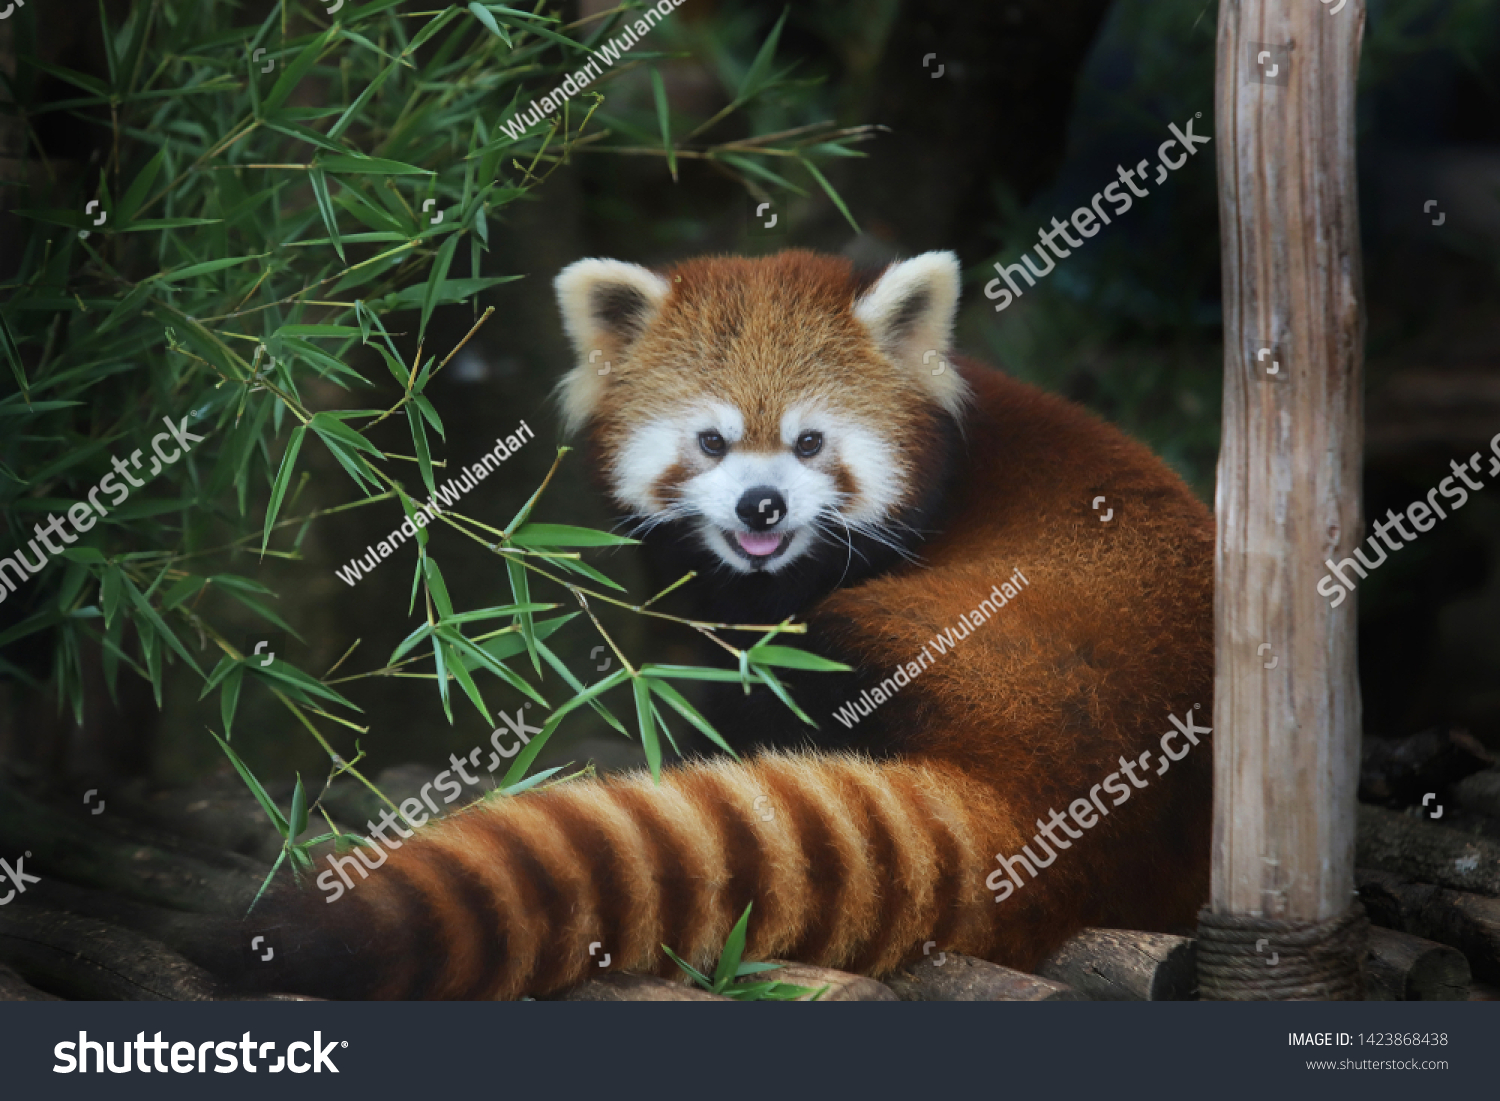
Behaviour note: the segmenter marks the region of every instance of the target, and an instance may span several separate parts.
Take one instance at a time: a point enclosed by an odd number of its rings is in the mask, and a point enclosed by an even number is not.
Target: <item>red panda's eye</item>
[[[726,446],[724,439],[719,433],[712,431],[699,432],[698,441],[702,450],[707,454],[714,457],[722,456],[725,452]]]
[[[795,453],[802,458],[809,458],[817,454],[822,448],[823,438],[820,432],[810,431],[802,434],[798,439],[795,446]]]

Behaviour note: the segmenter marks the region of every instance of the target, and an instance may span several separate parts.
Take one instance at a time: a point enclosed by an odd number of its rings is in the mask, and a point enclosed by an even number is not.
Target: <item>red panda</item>
[[[883,975],[936,946],[1028,970],[1082,926],[1185,931],[1207,895],[1211,778],[1210,732],[1193,721],[1212,712],[1212,517],[1178,477],[1148,450],[1084,410],[951,352],[960,276],[953,253],[929,253],[861,278],[845,260],[794,250],[765,258],[704,258],[659,273],[615,260],[579,260],[556,278],[557,299],[578,360],[559,388],[566,429],[581,436],[608,498],[639,527],[649,552],[675,569],[694,566],[700,615],[717,621],[773,623],[793,614],[809,625],[798,645],[850,664],[852,674],[809,674],[793,690],[819,726],[804,728],[763,687],[709,715],[743,756],[693,759],[664,768],[659,786],[646,774],[617,775],[486,802],[422,829],[336,905],[285,897],[275,903],[288,923],[272,985],[331,996],[497,998],[550,994],[609,968],[673,974],[663,943],[698,965],[712,961],[745,905],[754,902],[747,955],[786,958]]]

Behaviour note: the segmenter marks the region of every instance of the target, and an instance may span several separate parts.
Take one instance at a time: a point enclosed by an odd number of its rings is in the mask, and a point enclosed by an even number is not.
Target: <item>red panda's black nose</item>
[[[736,507],[737,516],[753,531],[764,531],[770,529],[786,516],[787,510],[785,499],[779,490],[768,486],[758,486],[748,490],[742,495]]]

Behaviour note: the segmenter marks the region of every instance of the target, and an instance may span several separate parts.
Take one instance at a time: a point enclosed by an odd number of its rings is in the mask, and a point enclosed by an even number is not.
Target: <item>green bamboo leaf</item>
[[[446,439],[444,426],[435,408],[429,399],[420,395],[414,395],[412,401],[442,438]]]
[[[287,490],[306,431],[306,426],[300,426],[293,430],[273,485],[267,508],[263,530],[262,555],[267,548],[270,534],[274,526]]]
[[[544,603],[533,603],[526,605],[517,605],[511,604],[491,607],[453,615],[443,619],[444,627],[489,619],[508,617],[524,611],[543,611],[555,609],[559,605]]]
[[[368,453],[378,458],[383,457],[381,451],[372,444],[362,435],[344,423],[342,417],[349,414],[321,411],[313,416],[308,424],[327,444],[335,442]]]
[[[727,153],[717,154],[718,159],[744,172],[803,196],[809,194],[806,189],[800,187],[748,157],[743,155]]]
[[[262,102],[262,118],[274,114],[312,67],[338,32],[338,24],[336,23],[324,31],[322,35],[299,50],[296,57],[277,80]]]
[[[526,547],[616,546],[638,544],[638,540],[592,529],[561,524],[526,523],[512,534],[511,542]]]
[[[521,793],[541,783],[562,770],[564,766],[556,766],[538,773],[517,784],[507,788],[495,788],[502,796],[513,796]]]
[[[294,840],[307,830],[308,818],[308,809],[306,792],[300,774],[297,772],[295,786],[288,821],[289,828],[288,840]]]
[[[437,493],[432,468],[431,458],[422,418],[419,412],[409,404],[405,410],[410,426],[415,454],[418,464],[419,475],[430,496],[436,497]]]
[[[423,338],[429,319],[438,301],[442,283],[446,277],[460,238],[455,232],[449,236],[440,247],[429,276],[423,301],[418,337],[419,341]]]
[[[195,671],[201,678],[204,674],[183,644],[160,617],[147,599],[128,577],[122,575],[121,581],[126,593],[136,608],[138,613],[187,665]]]
[[[434,175],[433,171],[391,159],[343,155],[319,157],[318,165],[323,171],[336,173],[390,176],[397,175]]]
[[[258,780],[229,744],[215,732],[209,731],[223,750],[235,769],[268,816],[274,826],[283,837],[287,837],[289,832],[289,824]]]
[[[814,178],[857,234],[861,232],[858,225],[842,199],[837,192],[812,162],[808,160],[799,158],[799,162]]]
[[[454,612],[441,571],[435,560],[424,556],[423,563],[424,573],[428,589],[440,618],[447,618],[453,616]]]
[[[561,659],[542,640],[561,622],[554,620],[537,623],[537,648],[542,657],[564,680],[575,693],[584,691],[584,686]],[[628,732],[622,722],[597,699],[589,700],[592,709],[621,734],[628,736]],[[524,646],[524,641],[516,640],[516,653]],[[562,619],[566,621],[581,613],[574,613]]]
[[[678,180],[678,176],[675,149],[671,135],[670,112],[666,91],[659,70],[653,66],[650,71],[651,82],[663,147],[672,179],[675,184]]]
[[[241,266],[252,260],[264,258],[268,253],[250,255],[217,259],[191,265],[182,269],[165,271],[155,277],[157,282],[168,284],[231,267]]]
[[[443,637],[451,643],[459,655],[456,661],[449,663],[463,668],[466,676],[470,660],[475,668],[486,668],[516,689],[546,707],[551,706],[539,692],[507,666],[457,632],[443,631]]]
[[[506,562],[508,578],[511,585],[513,600],[518,605],[530,604],[529,583],[524,564],[516,559],[507,557]],[[529,613],[521,613],[517,619],[527,650],[531,657],[536,672],[540,673],[540,661],[535,644],[536,639],[534,617]]]
[[[21,358],[12,333],[3,313],[0,313],[0,348],[4,354],[23,396],[29,400],[29,385]]]
[[[721,993],[735,978],[745,947],[748,923],[753,905],[750,903],[732,929],[725,943],[724,949],[713,976],[715,992]]]
[[[713,985],[712,980],[683,960],[666,945],[662,944],[662,950],[671,959],[691,978],[706,990],[711,990]]]
[[[621,669],[589,687],[556,709],[543,725],[542,732],[535,736],[520,752],[501,781],[500,787],[508,787],[519,782],[565,716],[596,697],[613,688],[629,678],[628,670]]]
[[[648,664],[640,667],[640,673],[656,678],[663,678],[725,682],[738,682],[742,679],[738,671],[700,667],[665,664]],[[759,684],[759,679],[755,678],[754,682]]]
[[[184,600],[194,595],[207,584],[207,578],[193,575],[188,575],[175,582],[163,595],[161,601],[162,611],[168,611]]]
[[[662,755],[651,705],[649,689],[643,678],[638,677],[631,681],[636,705],[639,731],[648,766],[654,781],[659,784]]]
[[[266,665],[262,664],[263,658],[252,660],[253,654],[242,660],[242,666],[258,677],[277,681],[284,686],[303,693],[319,697],[358,712],[362,710],[343,696],[301,670],[279,658]]]
[[[816,722],[807,715],[795,702],[777,677],[767,668],[762,667],[755,670],[762,680],[782,702],[791,711],[802,721],[810,726],[817,727]]]
[[[513,46],[508,35],[504,34],[493,16],[481,3],[472,2],[467,5],[468,9],[482,25],[494,35],[501,38],[506,42],[507,46]]]
[[[507,632],[478,644],[492,656],[501,662],[526,651],[526,643],[520,632],[519,625],[513,625]],[[565,624],[578,616],[582,612],[575,612],[535,623],[535,638],[539,641],[548,637]]]
[[[236,710],[243,677],[243,665],[230,659],[230,668],[223,681],[220,693],[221,717],[227,736],[232,736],[232,723]]]
[[[587,48],[580,43],[529,20],[537,18],[532,14],[497,5],[489,5],[489,11],[502,13],[505,17],[505,22],[518,30],[538,35],[566,48],[580,52],[588,52]]]
[[[676,689],[662,681],[652,679],[642,676],[640,679],[646,682],[651,690],[713,742],[733,757],[739,757],[716,730]]]
[[[852,671],[850,666],[804,651],[793,648],[766,644],[758,644],[749,649],[749,659],[752,664],[776,666],[806,670],[833,672],[843,672]]]
[[[420,548],[425,548],[429,539],[429,535],[426,529],[427,518],[403,491],[399,495],[399,499],[407,518],[411,523],[417,535],[417,540]],[[422,523],[418,525],[417,520],[420,513],[422,517]],[[417,571],[420,575],[420,563]]]
[[[451,725],[453,720],[448,682],[448,677],[442,642],[435,635],[432,640],[434,661],[440,696],[446,717]]]
[[[434,626],[429,623],[423,623],[406,637],[392,653],[387,662],[388,665],[394,665],[434,630]]]
[[[488,726],[492,721],[478,689],[471,675],[454,653],[449,655],[447,667],[479,711]],[[447,633],[439,631],[440,635],[446,639],[452,637]]]
[[[458,17],[459,11],[456,7],[450,7],[428,22],[412,39],[401,52],[403,57],[409,56],[446,25],[452,19]]]
[[[141,207],[155,182],[165,158],[167,151],[165,144],[138,173],[118,205],[116,212],[121,224],[128,224]]]
[[[111,626],[120,602],[123,573],[118,567],[108,566],[101,576],[101,600],[104,610],[106,626]]]
[[[313,167],[308,174],[316,205],[331,240],[341,260],[346,260],[337,224],[337,218],[329,192],[323,167]]]
[[[328,137],[338,139],[353,120],[362,116],[366,104],[385,82],[400,66],[399,61],[394,61],[364,87],[359,94],[328,131]],[[449,13],[445,13],[430,23],[417,37],[420,41],[434,23],[441,23]],[[416,39],[408,48],[406,53],[420,43]]]
[[[775,55],[781,33],[790,11],[787,6],[761,46],[745,76],[735,97],[737,101],[744,102],[760,91]]]

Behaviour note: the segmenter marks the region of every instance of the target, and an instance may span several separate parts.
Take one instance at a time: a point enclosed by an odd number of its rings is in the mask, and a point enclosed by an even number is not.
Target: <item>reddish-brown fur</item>
[[[973,363],[957,361],[974,394],[956,506],[944,533],[921,547],[922,562],[833,593],[809,612],[809,642],[826,642],[881,676],[910,660],[1019,567],[1030,585],[885,705],[909,724],[894,759],[810,752],[703,761],[666,768],[660,787],[638,774],[581,782],[483,804],[426,828],[338,904],[310,903],[316,934],[301,951],[326,953],[328,966],[364,969],[320,988],[390,997],[512,997],[553,992],[595,974],[605,951],[613,969],[675,971],[658,948],[663,942],[696,963],[711,962],[745,904],[754,901],[748,952],[883,973],[922,954],[925,942],[1028,969],[1080,927],[1187,928],[1207,892],[1211,767],[1207,738],[999,904],[985,879],[1038,832],[1034,821],[1083,797],[1199,705],[1202,724],[1212,712],[1212,525],[1208,512],[1159,458],[1082,409]],[[680,313],[619,357],[629,387],[630,366],[691,344],[710,379],[744,371],[733,348],[755,347],[772,388],[807,388],[811,365],[849,370],[867,408],[915,430],[922,395],[906,379],[867,379],[871,352],[849,328],[854,283],[841,261],[698,261]],[[776,333],[750,333],[762,315],[732,289],[756,290],[815,343],[790,345]],[[638,376],[616,409],[657,402]],[[1119,513],[1109,524],[1090,505],[1097,494]],[[725,331],[722,346],[702,341],[704,321]],[[609,442],[614,413],[596,426]]]

